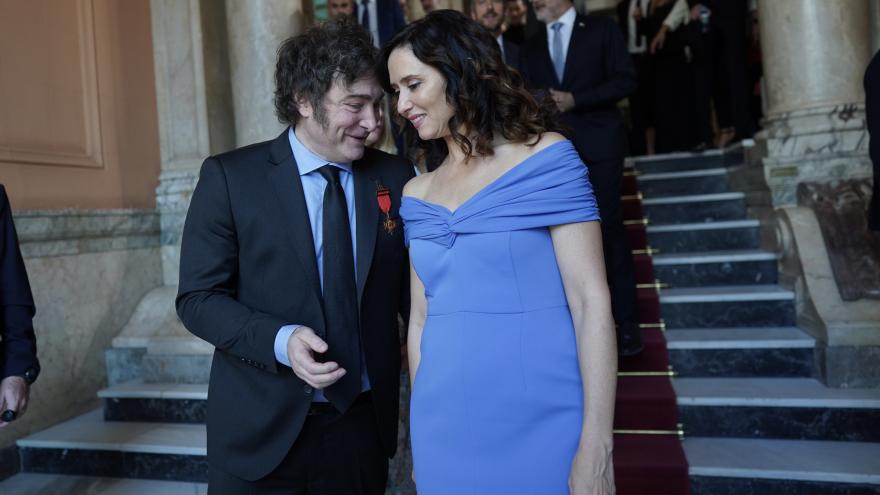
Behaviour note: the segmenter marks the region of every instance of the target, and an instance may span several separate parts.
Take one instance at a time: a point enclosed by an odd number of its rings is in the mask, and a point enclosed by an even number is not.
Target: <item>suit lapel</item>
[[[361,302],[366,281],[372,261],[376,242],[379,207],[377,201],[377,186],[366,170],[367,164],[356,162],[353,166],[353,174],[355,190],[355,200],[357,264],[356,268],[358,301],[359,307]]]
[[[563,75],[563,81],[559,81],[562,86],[572,77],[570,75],[574,69],[573,65],[575,64],[575,54],[580,53],[578,45],[581,43],[581,38],[585,31],[585,25],[580,16],[577,16],[574,23],[571,36],[566,54],[566,59]]]
[[[557,82],[558,85],[561,85],[561,82],[557,80],[556,73],[553,63],[547,38],[546,26],[542,26],[541,34],[537,34],[540,47],[541,60],[539,61],[545,66],[544,70],[547,74],[551,74],[551,79]]]
[[[303,190],[298,168],[291,151],[287,131],[286,131],[273,142],[270,156],[270,160],[273,164],[267,174],[267,179],[271,184],[283,220],[289,228],[284,229],[291,243],[311,286],[320,301],[321,289],[317,266],[313,237]]]

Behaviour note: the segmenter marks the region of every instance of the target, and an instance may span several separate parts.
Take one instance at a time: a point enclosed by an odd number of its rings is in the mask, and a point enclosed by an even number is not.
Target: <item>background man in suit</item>
[[[548,90],[562,114],[562,120],[573,132],[574,145],[587,165],[601,215],[605,259],[612,299],[612,309],[618,329],[618,350],[623,355],[637,354],[642,347],[638,323],[634,270],[631,252],[622,221],[620,195],[625,147],[625,130],[616,103],[636,90],[636,79],[634,69],[619,29],[611,18],[600,16],[583,16],[577,14],[570,0],[534,0],[533,5],[538,19],[546,24],[545,28],[527,40],[521,50],[522,72],[533,88]]]
[[[366,28],[372,34],[374,46],[379,47],[387,41],[406,25],[406,22],[400,4],[397,0],[357,0],[357,21]]]
[[[354,0],[328,0],[327,4],[328,18],[333,19],[344,16],[354,16]]]
[[[389,40],[407,24],[400,3],[396,0],[358,0],[356,13],[358,22],[370,32],[374,44],[377,48]],[[391,119],[390,131],[399,154],[404,154],[405,150],[400,131],[395,121]],[[391,109],[386,106],[385,112],[391,116]]]
[[[471,17],[486,29],[492,33],[501,48],[504,59],[507,64],[515,69],[519,70],[519,60],[520,56],[519,45],[502,36],[505,19],[505,8],[503,0],[473,0],[471,11]]]
[[[29,395],[29,386],[36,380],[40,367],[36,352],[36,341],[32,320],[35,313],[35,307],[27,275],[20,250],[9,201],[4,187],[0,184],[0,248],[0,297],[2,324],[0,331],[2,354],[0,358],[0,377],[0,427],[4,426],[26,411]]]
[[[366,31],[354,23],[342,20],[313,28],[282,43],[276,70],[275,112],[292,126],[277,138],[206,159],[183,228],[177,312],[187,329],[215,346],[209,387],[207,428],[208,438],[209,488],[212,494],[237,493],[384,494],[388,463],[396,448],[400,371],[399,312],[408,308],[408,260],[397,210],[403,184],[414,175],[409,162],[364,146],[365,138],[375,128],[383,94],[375,75],[376,52]]]

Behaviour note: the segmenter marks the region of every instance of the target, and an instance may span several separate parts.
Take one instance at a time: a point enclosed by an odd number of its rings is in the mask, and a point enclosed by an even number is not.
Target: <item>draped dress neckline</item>
[[[401,199],[413,200],[424,204],[442,209],[451,216],[453,216],[479,197],[507,178],[524,165],[542,154],[546,151],[563,144],[569,143],[569,141],[563,140],[553,143],[535,152],[514,165],[484,186],[460,204],[453,210],[443,205],[413,196],[405,195]]]
[[[571,142],[566,140],[557,142],[542,148],[515,165],[475,193],[453,210],[442,205],[412,196],[402,196],[400,212],[404,222],[404,240],[408,247],[413,239],[429,240],[451,249],[459,235],[519,230],[596,219],[595,201],[588,179],[588,172]],[[591,212],[586,217],[584,211]]]

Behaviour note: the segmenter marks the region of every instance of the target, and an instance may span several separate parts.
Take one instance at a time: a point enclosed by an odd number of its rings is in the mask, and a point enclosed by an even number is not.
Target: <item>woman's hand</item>
[[[635,21],[639,21],[642,19],[642,15],[641,8],[637,6],[633,9],[632,14],[632,16]]]
[[[579,448],[573,461],[569,479],[569,488],[571,495],[614,495],[615,491],[612,452],[611,444],[603,445],[598,442],[593,442],[590,446]]]

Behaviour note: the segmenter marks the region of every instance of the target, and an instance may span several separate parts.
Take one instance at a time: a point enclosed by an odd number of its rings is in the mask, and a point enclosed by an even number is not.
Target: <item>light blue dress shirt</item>
[[[547,46],[552,49],[554,33],[551,27],[556,21],[562,24],[559,34],[561,38],[562,48],[562,59],[561,64],[565,67],[566,60],[576,18],[577,13],[574,7],[572,6],[556,20],[546,23]]]
[[[323,289],[323,201],[327,181],[316,171],[321,167],[328,164],[340,168],[339,179],[345,193],[351,230],[352,248],[356,268],[357,264],[355,206],[354,183],[351,163],[337,163],[326,160],[305,147],[296,137],[294,130],[290,128],[288,134],[290,144],[298,169],[306,202],[316,256],[317,266],[322,289]],[[290,336],[302,325],[292,324],[281,328],[276,335],[274,346],[275,357],[278,362],[287,366],[291,366],[287,353],[287,343]],[[367,391],[370,387],[362,352],[360,375],[361,373],[362,389]],[[316,389],[314,401],[326,401],[322,391]]]

